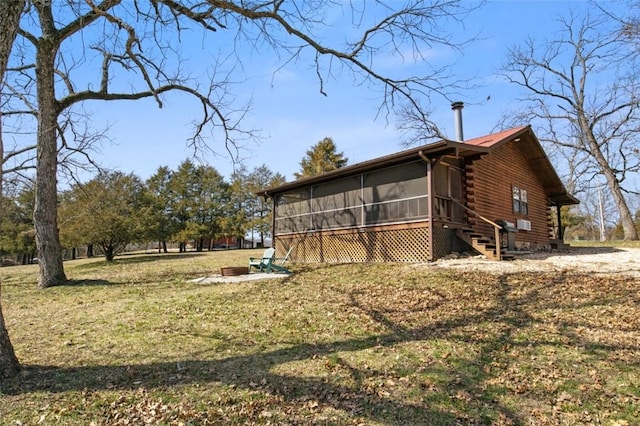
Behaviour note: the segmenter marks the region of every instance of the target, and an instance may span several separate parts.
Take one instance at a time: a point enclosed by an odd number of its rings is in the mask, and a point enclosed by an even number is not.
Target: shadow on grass
[[[112,284],[109,280],[95,279],[78,279],[76,280],[72,279],[66,281],[62,286],[76,287],[85,286],[97,286],[118,285],[116,284]]]
[[[186,253],[172,253],[150,254],[127,254],[117,255],[114,260],[109,264],[113,265],[131,265],[154,262],[159,261],[163,262],[178,261],[206,255],[206,252],[188,252]],[[103,266],[106,262],[103,257],[95,256],[96,262],[77,265],[74,265],[74,269],[82,270],[83,269],[94,269]]]
[[[217,383],[281,396],[284,401],[296,405],[311,401],[385,424],[421,424],[438,425],[461,424],[490,424],[492,419],[500,418],[520,423],[518,416],[495,400],[495,395],[480,386],[487,376],[478,366],[479,360],[471,360],[468,365],[459,365],[457,371],[444,371],[442,366],[430,366],[433,375],[445,375],[451,377],[451,382],[436,395],[427,390],[420,403],[404,401],[391,394],[361,386],[364,378],[375,376],[383,379],[386,373],[346,365],[355,385],[347,386],[332,382],[330,378],[282,375],[272,372],[274,367],[290,362],[335,357],[340,360],[338,354],[391,346],[414,341],[426,341],[435,337],[444,337],[472,321],[486,321],[485,313],[438,322],[428,327],[410,328],[392,322],[383,312],[371,309],[359,303],[354,295],[351,299],[352,304],[365,312],[375,321],[385,326],[389,333],[320,344],[297,344],[292,347],[216,360],[182,360],[178,362],[156,363],[137,365],[105,365],[64,368],[36,365],[25,366],[22,378],[9,385],[0,385],[3,393],[11,395],[45,392],[56,393],[72,391],[136,390],[140,388],[152,389],[195,384],[202,385]],[[441,398],[454,399],[459,392],[476,395],[472,401],[467,401],[470,415],[450,409],[450,405],[439,403]],[[491,353],[504,345],[504,336],[499,336],[497,340],[486,343],[486,353],[481,354],[482,363],[488,363],[494,359]],[[486,315],[495,316],[495,311]]]
[[[142,261],[158,259],[158,258],[167,259],[185,259],[193,257],[202,256],[206,255],[209,251],[187,251],[181,253],[177,252],[157,253],[125,253],[119,254],[116,258],[116,260],[129,261],[133,261],[137,263],[137,259],[142,259]]]
[[[582,325],[579,318],[557,320],[555,324],[563,327],[562,341],[541,335],[525,340],[517,337],[521,330],[546,321],[531,313],[551,309],[570,309],[602,303],[602,295],[608,295],[607,303],[634,303],[622,282],[601,294],[586,293],[580,300],[552,295],[560,285],[569,286],[577,278],[561,274],[544,276],[544,280],[530,281],[526,286],[521,284],[523,274],[503,274],[495,279],[494,303],[450,314],[420,327],[411,327],[395,321],[388,315],[391,311],[377,308],[375,298],[367,299],[361,289],[353,289],[348,295],[349,304],[383,327],[386,333],[320,344],[304,343],[281,349],[211,360],[184,359],[178,362],[154,363],[138,365],[104,365],[70,368],[62,368],[34,365],[26,367],[22,377],[0,386],[3,394],[20,395],[36,392],[50,392],[153,389],[194,384],[203,385],[216,383],[280,396],[284,401],[293,404],[315,401],[326,406],[385,424],[520,424],[526,422],[514,410],[500,402],[500,395],[511,391],[511,384],[489,385],[494,376],[496,360],[507,365],[511,362],[505,348],[543,346],[596,348],[605,352],[612,352],[622,347],[637,352],[640,348],[633,345],[603,345],[573,331]],[[328,357],[336,357],[343,352],[353,352],[419,341],[427,342],[435,339],[445,339],[451,342],[473,343],[477,350],[467,358],[462,358],[451,364],[426,364],[425,371],[445,378],[437,390],[422,390],[420,402],[413,402],[361,386],[364,378],[374,375],[384,378],[385,374],[347,365],[354,384],[348,386],[332,382],[331,377],[275,374],[273,368],[286,363]],[[435,310],[455,302],[437,294],[433,303],[426,304],[414,312]],[[468,327],[487,323],[499,325],[492,334],[469,332]],[[458,400],[452,403],[438,403],[439,399]]]
[[[178,363],[159,363],[144,365],[98,366],[74,368],[58,368],[43,366],[26,366],[19,388],[7,389],[6,394],[21,394],[40,391],[57,393],[68,391],[135,390],[143,387],[148,389],[195,384],[219,383],[280,396],[284,401],[295,404],[313,401],[336,409],[385,422],[389,422],[389,416],[397,420],[391,424],[446,424],[456,424],[456,416],[445,411],[395,400],[391,397],[339,385],[321,378],[314,378],[278,375],[270,372],[271,368],[283,363],[337,352],[364,349],[380,345],[379,336],[367,339],[346,341],[327,345],[304,345],[253,355],[233,357],[221,360],[185,360]]]

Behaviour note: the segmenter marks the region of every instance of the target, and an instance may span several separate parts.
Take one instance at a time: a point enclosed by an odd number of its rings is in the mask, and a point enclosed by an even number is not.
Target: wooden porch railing
[[[496,244],[496,255],[498,259],[501,259],[501,249],[500,230],[504,228],[493,221],[484,217],[475,211],[466,206],[454,199],[449,200],[458,205],[468,212],[474,215],[483,221],[493,226],[494,230],[494,237]]]

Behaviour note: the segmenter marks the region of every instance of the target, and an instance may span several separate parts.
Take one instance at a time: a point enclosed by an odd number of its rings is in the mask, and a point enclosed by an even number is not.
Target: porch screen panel
[[[279,234],[297,232],[305,232],[311,228],[310,190],[307,188],[301,190],[293,191],[279,195],[276,200],[276,209],[275,228],[274,233]]]
[[[458,203],[462,204],[462,172],[455,167],[441,164],[438,164],[433,170],[433,182],[435,195],[434,204],[434,216],[440,219],[459,223],[463,222],[463,209]],[[450,201],[455,200],[456,202]]]
[[[448,172],[449,168],[440,164],[439,164],[434,167],[432,171],[433,175],[433,182],[435,194],[436,196],[449,197],[449,181]]]
[[[369,173],[364,175],[363,195],[366,221],[367,225],[419,220],[428,218],[428,195],[426,175],[426,165],[422,162],[414,162]]]
[[[462,187],[462,173],[460,170],[453,168],[449,168],[450,180],[450,197],[454,200],[461,204],[463,200]],[[453,222],[463,223],[464,219],[464,210],[459,204],[453,203],[452,208],[452,216],[451,218]]]
[[[361,180],[359,174],[358,176],[321,184],[313,187],[312,194],[313,194],[312,205],[313,226],[315,230],[326,229],[335,229],[353,227],[358,226],[362,224],[361,204]]]

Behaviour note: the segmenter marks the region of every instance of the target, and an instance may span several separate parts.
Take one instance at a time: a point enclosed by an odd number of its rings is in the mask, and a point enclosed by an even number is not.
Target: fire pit
[[[249,273],[248,268],[247,266],[232,266],[228,267],[222,267],[221,270],[221,275],[224,276],[233,276],[244,275]]]

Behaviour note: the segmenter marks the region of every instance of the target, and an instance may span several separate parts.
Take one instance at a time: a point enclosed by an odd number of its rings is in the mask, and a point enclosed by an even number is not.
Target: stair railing
[[[475,211],[454,199],[449,200],[453,202],[461,207],[468,212],[469,212],[485,222],[493,226],[494,230],[494,237],[496,244],[496,254],[498,259],[501,260],[501,247],[500,230],[503,229],[500,225],[484,217]]]

